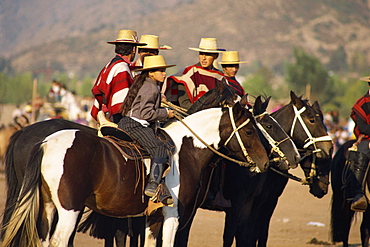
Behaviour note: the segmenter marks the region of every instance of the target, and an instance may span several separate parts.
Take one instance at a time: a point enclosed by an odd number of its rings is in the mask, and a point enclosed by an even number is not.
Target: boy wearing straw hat
[[[145,188],[145,194],[150,197],[154,196],[158,186],[161,182],[165,163],[168,157],[168,151],[166,146],[161,140],[157,138],[152,128],[148,127],[158,121],[162,121],[174,117],[174,111],[160,107],[161,101],[161,97],[159,85],[165,80],[166,74],[165,69],[176,65],[167,65],[162,55],[156,55],[154,56],[145,56],[144,61],[143,68],[137,70],[142,72],[135,78],[135,82],[130,89],[126,98],[123,104],[122,117],[117,126],[127,132],[130,136],[141,144],[151,155],[151,166],[148,185]]]
[[[175,74],[169,77],[168,78],[162,91],[166,95],[167,100],[186,109],[190,108],[191,105],[212,88],[216,87],[217,83],[221,81],[223,77],[223,73],[214,67],[213,63],[218,57],[220,52],[225,50],[217,48],[217,42],[216,38],[202,38],[198,48],[190,48],[188,49],[200,52],[198,56],[199,60],[198,63],[187,67],[179,71]]]
[[[218,63],[221,65],[223,69],[225,82],[231,87],[238,93],[238,95],[242,97],[245,93],[243,88],[237,80],[236,75],[239,69],[241,63],[247,63],[247,61],[240,61],[239,57],[239,53],[236,51],[226,51],[222,53],[222,61]]]
[[[136,31],[130,30],[120,30],[116,40],[107,42],[109,44],[114,44],[116,56],[102,69],[92,89],[92,92],[95,98],[95,101],[91,111],[92,117],[97,121],[97,115],[100,110],[103,110],[113,122],[118,123],[121,118],[121,107],[129,88],[133,82],[133,78],[130,67],[136,53],[136,47],[147,45],[138,41],[137,35]]]
[[[351,118],[354,120],[355,124],[354,132],[359,142],[358,147],[359,159],[350,166],[354,176],[352,176],[351,184],[353,184],[353,191],[349,192],[353,194],[348,197],[354,197],[351,205],[351,210],[360,212],[364,212],[366,210],[368,202],[363,189],[364,179],[366,174],[368,170],[368,163],[370,159],[370,151],[369,147],[370,143],[370,89],[366,94],[357,100],[352,108],[351,114]],[[360,80],[367,82],[370,88],[370,76],[360,78]]]
[[[150,56],[157,55],[159,54],[159,50],[169,50],[173,48],[167,45],[160,46],[159,43],[159,37],[156,35],[150,35],[146,34],[141,36],[139,43],[146,43],[147,45],[142,47],[138,47],[138,52],[139,58],[132,64],[136,67],[142,67],[143,62],[145,56]]]

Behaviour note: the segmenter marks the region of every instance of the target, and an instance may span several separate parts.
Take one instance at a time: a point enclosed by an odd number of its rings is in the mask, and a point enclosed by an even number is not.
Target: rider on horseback
[[[362,212],[366,210],[368,202],[363,189],[363,181],[366,176],[365,176],[368,169],[368,164],[370,156],[370,147],[369,149],[370,141],[370,90],[363,96],[357,100],[352,109],[351,116],[355,123],[354,133],[358,139],[358,154],[359,156],[356,160],[351,167],[351,169],[354,175],[353,184],[354,184],[352,192],[354,196],[351,206],[352,211],[358,211]],[[370,88],[370,76],[360,78],[360,80],[368,82]]]
[[[118,122],[118,127],[127,132],[131,137],[137,141],[151,154],[152,162],[150,170],[149,182],[145,188],[145,194],[150,197],[154,196],[158,185],[161,181],[166,160],[168,156],[168,151],[166,145],[160,140],[156,136],[152,128],[147,128],[151,125],[153,126],[158,121],[174,117],[174,111],[160,107],[161,101],[161,97],[159,84],[163,82],[166,76],[165,69],[176,65],[166,65],[164,58],[160,55],[148,56],[144,58],[144,63],[143,68],[136,70],[142,73],[135,78],[134,84],[131,87],[124,101],[122,113],[123,118]]]

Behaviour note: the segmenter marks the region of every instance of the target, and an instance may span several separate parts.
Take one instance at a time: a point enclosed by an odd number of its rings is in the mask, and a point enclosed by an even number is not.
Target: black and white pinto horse
[[[333,159],[331,169],[332,193],[331,212],[331,235],[333,243],[342,241],[343,247],[348,247],[349,235],[355,212],[350,209],[352,201],[350,200],[346,200],[345,191],[345,182],[346,176],[351,176],[346,165],[346,160],[348,149],[354,144],[356,140],[350,140],[343,144],[337,151]],[[368,207],[365,212],[362,213],[362,220],[360,228],[362,247],[366,247],[369,245],[370,233],[370,208]],[[368,171],[366,178],[366,182],[367,188],[370,188],[370,174]]]
[[[299,179],[291,175],[286,172],[280,173],[270,169],[262,176],[266,176],[262,190],[253,202],[252,209],[253,214],[250,214],[237,231],[236,240],[237,246],[256,246],[260,247],[267,246],[268,234],[270,220],[277,204],[280,196],[282,194],[289,179],[296,180],[308,185],[310,189],[310,193],[317,198],[321,198],[328,193],[330,167],[333,144],[329,135],[323,122],[323,114],[317,101],[312,105],[298,97],[291,90],[291,102],[275,112],[271,114],[282,127],[290,136],[301,153],[302,158],[300,165],[305,175],[305,179]],[[224,246],[232,246],[228,244]]]
[[[21,246],[27,245],[31,246],[40,244],[39,233],[37,227],[41,226],[40,222],[45,223],[50,227],[55,209],[64,221],[59,221],[49,243],[55,246],[67,246],[68,240],[74,229],[79,214],[83,209],[85,205],[98,212],[115,217],[125,217],[140,214],[144,211],[147,205],[148,198],[144,196],[141,187],[145,184],[144,167],[139,165],[137,161],[126,160],[117,147],[107,140],[88,133],[76,130],[63,130],[48,137],[34,148],[24,176],[21,192],[4,232],[3,246],[11,246],[15,243]],[[173,246],[178,220],[182,215],[181,208],[186,210],[191,204],[190,198],[194,197],[195,187],[200,180],[202,171],[209,163],[214,154],[209,148],[219,149],[224,146],[244,164],[257,171],[266,171],[268,160],[266,152],[259,139],[256,131],[252,114],[238,103],[231,107],[205,110],[187,117],[184,121],[188,127],[196,132],[198,138],[180,122],[172,124],[163,129],[171,136],[175,143],[176,150],[171,161],[171,170],[165,180],[175,202],[173,207],[164,207],[163,246]],[[43,241],[47,246],[49,241],[48,234],[50,228],[41,228],[40,232],[47,233]],[[179,197],[179,191],[184,194],[188,196]]]
[[[8,187],[4,215],[2,223],[3,226],[7,224],[12,214],[16,200],[19,196],[20,190],[23,180],[28,158],[34,145],[53,133],[65,129],[75,129],[96,135],[98,130],[86,126],[62,119],[50,119],[52,120],[41,121],[24,128],[15,133],[11,138],[7,149],[5,170],[6,176],[6,183]],[[140,238],[140,245],[143,246],[145,227],[145,216],[129,218],[116,218],[105,216],[93,211],[87,220],[92,221],[81,225],[81,231],[86,231],[91,227],[91,236],[105,239],[105,247],[113,247],[113,235],[116,239],[117,246],[126,246],[126,238],[130,235],[130,247],[137,247]],[[217,87],[211,90],[204,95],[201,100],[196,101],[187,112],[189,114],[200,110],[223,105],[233,105],[237,98],[237,94],[228,87],[223,84],[218,84]],[[73,246],[73,238],[71,238],[69,246]]]

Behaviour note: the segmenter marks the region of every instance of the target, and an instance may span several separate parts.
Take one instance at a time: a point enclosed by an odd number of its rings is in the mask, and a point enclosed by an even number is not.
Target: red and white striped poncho
[[[162,89],[162,93],[164,93],[168,101],[176,104],[178,100],[178,96],[177,85],[179,83],[184,84],[191,103],[193,103],[206,93],[211,89],[216,87],[218,81],[222,81],[223,75],[220,71],[216,70],[207,70],[202,67],[198,64],[196,64],[187,67],[173,75],[168,77]]]
[[[95,101],[91,111],[91,114],[94,119],[97,119],[97,115],[100,110],[102,110],[105,112],[109,112],[109,117],[121,112],[121,107],[130,87],[133,83],[133,79],[130,68],[131,63],[124,57],[117,54],[115,58],[103,68],[98,77],[92,89],[92,92],[95,98]]]

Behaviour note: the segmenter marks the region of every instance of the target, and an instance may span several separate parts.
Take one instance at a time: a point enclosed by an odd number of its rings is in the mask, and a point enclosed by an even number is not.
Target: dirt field
[[[268,246],[275,247],[334,246],[342,246],[341,244],[331,245],[321,245],[307,244],[314,238],[319,241],[330,243],[329,231],[330,221],[330,208],[331,192],[322,199],[315,198],[308,193],[308,188],[294,181],[290,181],[280,199],[277,207],[271,221]],[[198,210],[191,232],[189,247],[209,247],[222,246],[222,238],[224,218],[224,214],[205,210]],[[80,247],[101,247],[105,245],[102,240],[94,239],[85,234],[78,234],[75,242],[75,246]],[[359,225],[357,224],[352,227],[350,239],[351,247],[360,246]],[[3,210],[5,198],[5,181],[4,174],[0,173],[0,206]],[[300,171],[295,171],[294,174],[301,176]],[[360,222],[360,217],[357,221]]]

